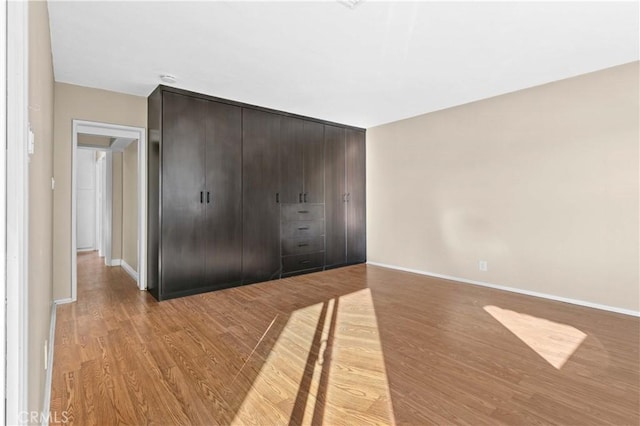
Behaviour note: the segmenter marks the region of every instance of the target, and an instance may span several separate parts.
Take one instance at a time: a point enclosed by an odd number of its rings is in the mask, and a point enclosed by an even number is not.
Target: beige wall
[[[54,194],[54,233],[53,237],[54,247],[54,299],[65,299],[71,296],[71,172],[72,120],[77,119],[142,127],[146,127],[146,98],[62,83],[55,83],[54,147],[54,173],[56,180],[56,190]],[[119,258],[121,254],[115,251],[121,246],[113,240],[114,250],[112,254],[113,258]],[[123,216],[114,212],[114,222]],[[118,175],[115,169],[116,161],[114,158],[114,176]],[[114,223],[114,228],[119,225]]]
[[[138,210],[138,185],[137,181],[138,177],[137,163],[138,159],[137,151],[138,147],[138,142],[134,141],[123,151],[122,204],[122,259],[137,272],[138,268],[138,255],[137,251],[138,231],[138,224],[137,220]]]
[[[94,135],[84,134],[78,134],[77,142],[79,146],[80,145],[92,147],[108,147],[111,145],[112,137]]]
[[[635,311],[639,311],[639,148],[639,67],[637,62],[369,129],[367,135],[367,186],[368,256],[370,261],[501,285]],[[478,260],[488,260],[488,272],[479,272]]]
[[[28,410],[41,411],[43,402],[45,373],[43,348],[45,340],[49,338],[52,298],[52,222],[53,196],[51,188],[51,178],[53,174],[53,128],[54,82],[47,2],[29,2],[29,121],[35,136],[35,150],[30,159],[29,168],[29,246],[28,272],[29,280],[28,298],[29,302],[28,357]]]

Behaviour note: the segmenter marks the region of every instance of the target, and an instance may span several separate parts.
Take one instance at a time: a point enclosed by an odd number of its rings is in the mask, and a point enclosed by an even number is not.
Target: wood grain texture
[[[281,272],[280,255],[280,229],[279,225],[280,207],[278,200],[280,167],[278,149],[282,116],[249,109],[243,109],[243,129],[242,176],[243,208],[242,279],[243,283],[249,283],[269,280],[279,277]]]
[[[325,140],[325,204],[326,212],[325,216],[326,254],[326,266],[328,267],[346,264],[346,183],[345,142],[345,129],[332,126],[325,126],[324,136]]]
[[[636,425],[640,422],[639,319],[617,314],[377,267],[359,265],[157,303],[149,293],[139,291],[129,276],[118,267],[106,268],[93,252],[78,255],[78,303],[58,306],[51,404],[52,418],[62,418],[63,410],[75,425],[146,424],[261,424],[331,424],[492,424]],[[576,329],[586,336],[567,356],[559,369],[526,343],[540,335],[546,352],[557,328],[562,336]],[[512,327],[508,320],[515,317],[518,327]]]

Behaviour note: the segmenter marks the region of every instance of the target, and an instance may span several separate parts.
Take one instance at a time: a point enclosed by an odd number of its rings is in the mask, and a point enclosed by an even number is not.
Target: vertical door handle
[[[211,192],[207,191],[207,203],[210,203],[210,193]]]
[[[200,202],[202,205],[203,201],[203,191],[201,191],[200,194]]]
[[[276,203],[279,203],[280,201],[279,193],[276,193]]]
[[[303,194],[301,193],[299,193],[299,203],[302,203],[303,201]]]
[[[346,194],[347,200],[347,202],[350,202],[350,193],[348,193]]]
[[[304,202],[307,203],[307,193],[304,193]]]

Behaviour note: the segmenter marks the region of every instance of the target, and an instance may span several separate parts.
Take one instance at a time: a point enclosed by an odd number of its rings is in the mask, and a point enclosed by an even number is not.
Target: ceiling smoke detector
[[[346,7],[350,8],[348,9],[353,9],[364,1],[365,0],[337,0],[338,2],[339,3]]]
[[[161,74],[160,76],[160,80],[164,83],[170,84],[174,84],[177,82],[177,78],[175,76],[168,74]]]

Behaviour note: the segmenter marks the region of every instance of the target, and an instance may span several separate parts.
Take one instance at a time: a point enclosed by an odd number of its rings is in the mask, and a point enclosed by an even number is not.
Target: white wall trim
[[[102,200],[101,175],[101,170],[100,166],[101,162],[101,158],[96,158],[97,151],[93,151],[94,155],[93,169],[94,181],[94,204],[95,208],[94,215],[94,247],[96,251],[100,252],[101,240],[101,232],[100,225],[102,214],[101,204]]]
[[[481,286],[520,294],[552,300],[612,312],[638,317],[640,317],[640,312],[622,308],[599,304],[591,302],[559,296],[538,292],[484,282],[425,271],[381,263],[368,261],[366,264],[392,269],[454,281],[461,283]]]
[[[105,248],[104,224],[105,218],[105,204],[106,190],[106,154],[98,160],[97,165],[98,170],[99,194],[100,199],[98,203],[99,207],[98,218],[99,231],[98,240],[98,251],[99,257],[104,257],[106,249]]]
[[[113,157],[112,152],[106,152],[105,159],[105,187],[103,209],[103,229],[104,251],[105,265],[110,266],[112,258],[112,218],[113,212],[112,208],[113,198]],[[75,219],[73,219],[74,230],[75,229],[76,223]],[[74,284],[77,292],[77,279]],[[74,273],[77,272],[77,265],[74,269]],[[75,212],[75,206],[73,211]]]
[[[141,127],[128,126],[80,120],[73,120],[72,133],[72,214],[71,281],[71,300],[77,300],[77,268],[76,215],[76,151],[78,147],[78,133],[121,138],[125,138],[138,141],[138,256],[139,272],[138,287],[142,290],[146,290],[146,258],[147,246],[146,242],[147,228],[146,214],[147,208],[147,183],[146,174],[147,152],[146,129]],[[113,266],[111,241],[112,215],[112,152],[109,147],[101,147],[106,153],[106,190],[105,198],[108,202],[107,214],[103,223],[105,235],[108,231],[109,238],[105,239],[105,264]]]
[[[51,385],[52,387],[52,374],[54,350],[57,307],[57,303],[53,302],[51,310],[50,329],[48,344],[48,354],[44,388],[44,394],[42,408],[42,426],[48,426],[49,423],[47,414],[50,413]]]
[[[7,119],[6,132],[7,139],[6,146],[0,148],[6,150],[6,180],[3,187],[6,192],[6,275],[5,279],[6,299],[6,387],[3,387],[6,406],[3,421],[7,424],[20,424],[20,413],[28,410],[28,220],[28,191],[29,185],[27,144],[28,136],[28,2],[3,2],[0,7],[6,7],[6,63],[7,67],[6,82],[6,115]]]
[[[7,67],[7,43],[0,43],[0,166],[0,301],[7,300],[6,247],[7,243],[6,228],[7,205],[6,200],[6,181],[7,175],[6,158],[7,136]],[[6,368],[12,366],[4,363],[0,368],[0,402],[0,424],[7,424],[7,414],[5,405],[7,385],[7,373]],[[5,303],[0,303],[0,359],[7,360],[6,324],[7,314]],[[0,7],[0,27],[4,32],[3,36],[7,36],[7,2],[1,2]]]
[[[137,282],[138,282],[138,274],[123,258],[121,261],[121,265],[120,265],[125,271],[129,275]]]
[[[75,302],[73,299],[69,298],[64,298],[62,299],[58,299],[53,302],[57,305],[72,303]]]
[[[138,239],[137,243],[138,257],[138,277],[137,281],[139,290],[147,290],[147,270],[146,266],[147,262],[147,193],[148,189],[147,170],[147,149],[146,130],[140,127],[140,134],[138,140]]]
[[[107,266],[121,266],[122,262],[122,259],[112,259],[109,265]]]
[[[140,131],[144,132],[144,128],[114,124],[113,124],[82,120],[72,120],[76,126],[76,131],[79,133],[117,138],[126,138],[136,140],[140,135]],[[109,150],[111,147],[100,147],[104,150]]]

